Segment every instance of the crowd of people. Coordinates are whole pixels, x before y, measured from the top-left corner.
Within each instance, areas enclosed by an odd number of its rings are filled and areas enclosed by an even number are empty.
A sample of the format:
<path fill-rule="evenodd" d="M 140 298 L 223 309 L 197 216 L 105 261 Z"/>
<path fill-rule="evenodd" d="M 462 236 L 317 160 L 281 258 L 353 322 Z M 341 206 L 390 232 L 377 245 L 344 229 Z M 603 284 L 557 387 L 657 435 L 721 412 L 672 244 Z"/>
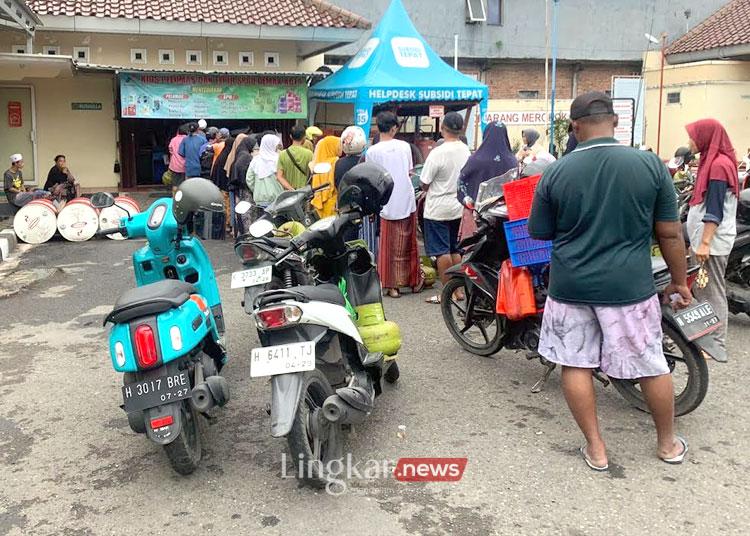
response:
<path fill-rule="evenodd" d="M 613 136 L 618 120 L 609 97 L 605 93 L 593 92 L 578 96 L 571 105 L 570 139 L 564 155 L 556 161 L 535 129 L 523 130 L 523 147 L 513 152 L 506 127 L 501 121 L 487 125 L 481 146 L 472 155 L 463 138 L 464 118 L 454 111 L 441 118 L 441 142 L 427 155 L 419 179 L 424 195 L 424 244 L 427 255 L 436 258 L 439 277 L 445 283 L 447 270 L 460 262 L 459 239 L 477 230 L 467 198 L 475 199 L 482 182 L 535 162 L 546 167 L 535 194 L 529 225 L 531 237 L 553 241 L 549 295 L 545 308 L 539 348 L 542 357 L 563 367 L 562 381 L 565 397 L 586 441 L 580 452 L 589 468 L 599 471 L 608 469 L 607 449 L 599 429 L 591 371 L 599 368 L 608 376 L 638 380 L 652 412 L 657 432 L 658 456 L 667 463 L 681 463 L 689 448 L 686 440 L 674 434 L 673 387 L 662 349 L 661 312 L 651 273 L 650 248 L 654 235 L 673 278 L 666 295 L 674 307 L 686 307 L 694 297 L 711 303 L 723 325 L 716 333 L 717 342 L 726 351 L 728 306 L 723 279 L 736 234 L 736 214 L 740 188 L 736 155 L 727 133 L 719 122 L 708 118 L 686 125 L 690 153 L 700 155 L 686 226 L 691 256 L 702 265 L 709 281 L 701 288 L 688 289 L 686 276 L 685 243 L 679 217 L 673 179 L 657 154 L 625 148 Z M 245 232 L 254 214 L 237 216 L 232 209 L 240 201 L 248 201 L 262 209 L 274 201 L 282 191 L 329 185 L 315 194 L 312 204 L 321 218 L 336 214 L 338 186 L 345 173 L 362 161 L 378 164 L 394 179 L 393 193 L 379 215 L 364 219 L 359 233 L 375 256 L 385 296 L 397 299 L 404 288 L 419 293 L 424 286 L 417 239 L 417 196 L 412 178 L 416 166 L 413 146 L 399 138 L 400 119 L 391 111 L 378 113 L 376 143 L 367 149 L 367 134 L 358 126 L 347 127 L 340 136 L 324 135 L 318 127 L 292 127 L 286 145 L 277 131 L 232 133 L 226 128 L 209 127 L 203 120 L 181 126 L 169 144 L 169 178 L 175 190 L 186 178 L 206 177 L 225 192 L 227 211 L 213 227 L 213 238 L 223 238 L 227 228 L 237 235 Z M 18 208 L 38 197 L 64 202 L 80 195 L 80 188 L 63 155 L 56 156 L 43 189 L 28 188 L 23 181 L 23 155 L 14 153 L 4 174 L 4 188 L 8 201 Z M 326 173 L 314 173 L 316 164 L 329 163 Z M 427 303 L 440 303 L 440 296 L 431 296 Z"/>

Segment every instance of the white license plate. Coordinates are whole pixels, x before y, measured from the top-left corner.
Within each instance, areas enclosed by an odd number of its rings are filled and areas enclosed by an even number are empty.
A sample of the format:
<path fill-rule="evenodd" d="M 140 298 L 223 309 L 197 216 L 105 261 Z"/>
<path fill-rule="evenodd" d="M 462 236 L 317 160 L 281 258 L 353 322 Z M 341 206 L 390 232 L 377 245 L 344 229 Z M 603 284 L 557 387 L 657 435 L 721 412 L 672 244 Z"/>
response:
<path fill-rule="evenodd" d="M 272 266 L 269 265 L 264 267 L 251 269 L 233 273 L 231 279 L 231 288 L 233 289 L 249 287 L 264 284 L 270 282 L 272 279 Z"/>
<path fill-rule="evenodd" d="M 254 348 L 251 353 L 251 377 L 260 377 L 307 371 L 315 369 L 315 342 L 303 342 L 277 346 Z"/>

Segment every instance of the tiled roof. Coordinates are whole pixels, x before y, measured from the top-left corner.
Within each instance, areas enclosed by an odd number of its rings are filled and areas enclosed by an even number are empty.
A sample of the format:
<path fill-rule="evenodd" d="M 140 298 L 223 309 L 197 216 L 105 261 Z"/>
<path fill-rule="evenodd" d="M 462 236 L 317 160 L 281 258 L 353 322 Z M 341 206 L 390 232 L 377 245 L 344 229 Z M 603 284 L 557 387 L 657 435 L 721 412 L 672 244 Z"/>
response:
<path fill-rule="evenodd" d="M 162 21 L 228 23 L 234 24 L 306 27 L 351 28 L 368 29 L 371 25 L 367 20 L 353 13 L 333 5 L 323 0 L 138 0 L 27 0 L 28 5 L 37 15 L 86 16 L 106 18 L 147 19 Z"/>
<path fill-rule="evenodd" d="M 732 0 L 696 27 L 670 45 L 665 51 L 667 55 L 697 52 L 722 47 L 750 44 L 750 0 Z"/>

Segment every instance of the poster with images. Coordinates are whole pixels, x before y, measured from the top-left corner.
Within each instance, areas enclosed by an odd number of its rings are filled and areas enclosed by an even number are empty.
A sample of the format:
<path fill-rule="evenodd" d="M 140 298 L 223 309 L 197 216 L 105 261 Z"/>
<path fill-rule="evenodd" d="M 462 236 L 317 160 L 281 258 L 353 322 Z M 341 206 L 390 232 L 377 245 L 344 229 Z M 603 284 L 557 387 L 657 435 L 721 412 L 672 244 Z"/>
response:
<path fill-rule="evenodd" d="M 303 119 L 307 117 L 307 83 L 305 78 L 292 76 L 272 75 L 221 75 L 146 73 L 123 73 L 120 78 L 121 117 L 127 118 L 179 119 L 190 118 L 223 119 Z"/>

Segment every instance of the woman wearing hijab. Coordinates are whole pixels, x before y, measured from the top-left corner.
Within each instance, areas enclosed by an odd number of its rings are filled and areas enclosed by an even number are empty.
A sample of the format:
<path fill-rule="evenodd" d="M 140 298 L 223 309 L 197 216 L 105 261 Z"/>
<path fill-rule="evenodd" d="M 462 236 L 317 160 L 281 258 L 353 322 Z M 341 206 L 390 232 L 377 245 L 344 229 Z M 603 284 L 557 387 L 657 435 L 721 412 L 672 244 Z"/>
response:
<path fill-rule="evenodd" d="M 224 197 L 224 203 L 225 211 L 223 215 L 214 213 L 213 218 L 214 239 L 225 239 L 226 228 L 231 220 L 231 215 L 232 207 L 230 202 L 229 189 L 229 177 L 225 170 L 225 166 L 229 155 L 232 150 L 235 140 L 231 136 L 223 140 L 223 146 L 215 160 L 211 169 L 210 178 L 220 189 Z"/>
<path fill-rule="evenodd" d="M 237 150 L 241 142 L 248 136 L 244 133 L 240 133 L 234 140 L 226 159 L 226 161 L 223 168 L 228 180 L 229 201 L 228 208 L 228 220 L 236 234 L 236 217 L 234 211 L 237 201 L 235 193 L 237 188 L 232 186 L 231 175 L 232 168 L 236 157 Z"/>
<path fill-rule="evenodd" d="M 330 184 L 329 188 L 316 193 L 312 203 L 321 219 L 335 214 L 336 207 L 337 195 L 335 184 L 335 165 L 341 154 L 341 138 L 334 136 L 327 136 L 318 142 L 316 147 L 312 164 L 313 167 L 317 164 L 326 162 L 331 165 L 331 170 L 325 174 L 312 174 L 312 183 L 313 189 L 324 184 Z"/>
<path fill-rule="evenodd" d="M 256 204 L 262 207 L 266 207 L 275 201 L 276 197 L 283 191 L 292 189 L 288 183 L 282 184 L 277 178 L 279 151 L 281 140 L 276 134 L 265 134 L 261 141 L 259 153 L 251 160 L 246 176 L 246 182 Z"/>
<path fill-rule="evenodd" d="M 235 141 L 235 157 L 231 167 L 230 178 L 229 183 L 230 193 L 234 198 L 234 205 L 241 201 L 253 202 L 253 197 L 247 187 L 246 178 L 249 167 L 253 157 L 253 151 L 257 145 L 257 137 L 254 135 L 244 136 L 241 140 L 239 135 Z M 238 236 L 245 233 L 252 222 L 252 216 L 249 212 L 242 215 L 234 213 L 235 229 L 235 235 Z"/>
<path fill-rule="evenodd" d="M 532 154 L 534 146 L 539 139 L 540 135 L 535 129 L 522 129 L 522 147 L 516 155 L 518 161 L 521 162 Z"/>
<path fill-rule="evenodd" d="M 735 151 L 723 126 L 715 119 L 703 119 L 687 125 L 686 129 L 689 136 L 689 148 L 693 154 L 700 153 L 700 160 L 694 192 L 689 204 L 687 227 L 692 251 L 697 259 L 708 270 L 708 285 L 702 289 L 692 287 L 696 299 L 710 302 L 723 325 L 713 334 L 720 347 L 725 350 L 728 313 L 725 283 L 725 274 L 727 263 L 736 235 L 736 213 L 739 191 L 739 185 Z M 719 360 L 726 360 L 726 356 L 720 356 Z"/>
<path fill-rule="evenodd" d="M 458 200 L 463 204 L 465 198 L 469 197 L 476 201 L 480 184 L 492 178 L 497 177 L 518 166 L 516 158 L 512 151 L 506 126 L 501 122 L 493 122 L 487 126 L 481 146 L 469 159 L 463 168 L 459 177 L 458 194 Z M 476 224 L 471 210 L 465 208 L 459 234 L 460 238 L 472 235 L 476 230 Z"/>

